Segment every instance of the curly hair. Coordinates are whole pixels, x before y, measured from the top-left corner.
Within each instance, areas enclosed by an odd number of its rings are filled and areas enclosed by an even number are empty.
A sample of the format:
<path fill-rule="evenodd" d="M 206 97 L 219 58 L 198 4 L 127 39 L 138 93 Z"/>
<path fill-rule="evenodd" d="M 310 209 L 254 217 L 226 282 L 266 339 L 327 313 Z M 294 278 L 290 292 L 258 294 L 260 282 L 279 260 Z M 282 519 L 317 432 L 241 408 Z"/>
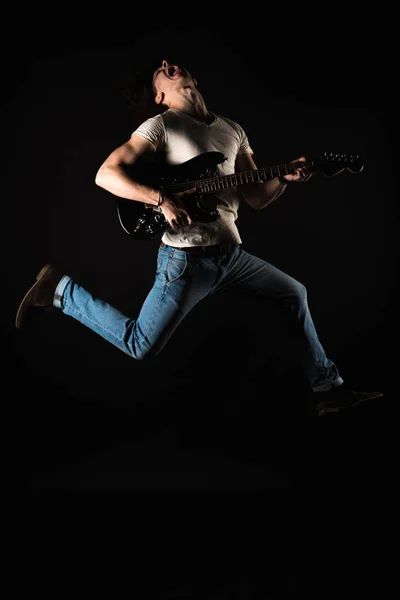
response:
<path fill-rule="evenodd" d="M 120 90 L 129 110 L 133 111 L 135 123 L 139 124 L 149 117 L 159 114 L 165 111 L 166 107 L 156 104 L 154 100 L 155 96 L 155 91 L 152 84 L 152 78 L 161 61 L 147 60 L 130 68 L 129 66 L 124 83 Z"/>
<path fill-rule="evenodd" d="M 160 66 L 161 62 L 160 58 L 147 58 L 139 63 L 136 62 L 135 66 L 130 65 L 127 71 L 124 84 L 120 91 L 129 108 L 134 114 L 134 120 L 138 125 L 146 119 L 157 114 L 160 114 L 166 110 L 166 107 L 160 104 L 158 106 L 155 102 L 156 91 L 152 82 L 154 73 Z M 172 64 L 178 64 L 182 67 L 184 66 L 181 61 L 176 61 L 168 60 Z M 179 58 L 174 55 L 174 59 Z"/>

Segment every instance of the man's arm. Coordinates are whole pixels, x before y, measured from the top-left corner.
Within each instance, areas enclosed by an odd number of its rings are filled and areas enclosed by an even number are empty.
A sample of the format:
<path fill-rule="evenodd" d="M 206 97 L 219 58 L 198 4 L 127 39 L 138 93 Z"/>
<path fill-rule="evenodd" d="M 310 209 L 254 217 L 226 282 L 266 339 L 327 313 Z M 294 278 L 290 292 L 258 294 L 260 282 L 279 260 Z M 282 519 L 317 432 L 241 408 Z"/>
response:
<path fill-rule="evenodd" d="M 132 135 L 130 139 L 111 153 L 99 168 L 96 174 L 95 181 L 96 185 L 103 188 L 116 196 L 130 200 L 134 200 L 144 202 L 150 204 L 157 205 L 159 201 L 159 191 L 153 188 L 144 185 L 135 180 L 128 173 L 127 167 L 131 167 L 142 157 L 155 151 L 154 147 L 149 141 L 142 137 L 137 135 Z"/>
<path fill-rule="evenodd" d="M 255 210 L 260 210 L 282 195 L 287 186 L 279 181 L 277 176 L 276 178 L 263 182 L 259 182 L 252 184 L 247 184 L 240 188 L 240 190 L 246 202 Z M 258 169 L 250 153 L 238 155 L 235 164 L 235 172 L 238 172 Z M 284 176 L 288 183 L 306 181 L 311 177 L 311 173 L 303 169 L 297 169 L 296 174 Z M 298 162 L 296 161 L 306 162 L 306 158 L 302 157 L 291 162 Z"/>
<path fill-rule="evenodd" d="M 140 158 L 155 151 L 154 146 L 146 139 L 133 133 L 130 140 L 114 150 L 103 163 L 96 174 L 95 183 L 116 196 L 126 199 L 158 206 L 171 227 L 176 228 L 193 223 L 182 200 L 182 197 L 195 192 L 195 187 L 175 194 L 164 193 L 162 198 L 159 190 L 145 185 L 136 180 L 128 172 L 128 167 L 132 167 Z"/>

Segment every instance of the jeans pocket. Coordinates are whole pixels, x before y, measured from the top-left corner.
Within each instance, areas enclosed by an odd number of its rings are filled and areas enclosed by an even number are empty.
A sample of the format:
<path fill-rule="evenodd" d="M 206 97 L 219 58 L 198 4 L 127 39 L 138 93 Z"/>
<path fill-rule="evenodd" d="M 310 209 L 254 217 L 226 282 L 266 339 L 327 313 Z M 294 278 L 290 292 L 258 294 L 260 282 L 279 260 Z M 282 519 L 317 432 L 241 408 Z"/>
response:
<path fill-rule="evenodd" d="M 165 272 L 167 286 L 175 282 L 182 277 L 186 270 L 187 266 L 187 256 L 185 252 L 181 252 L 179 256 L 174 255 L 169 257 L 167 262 Z"/>

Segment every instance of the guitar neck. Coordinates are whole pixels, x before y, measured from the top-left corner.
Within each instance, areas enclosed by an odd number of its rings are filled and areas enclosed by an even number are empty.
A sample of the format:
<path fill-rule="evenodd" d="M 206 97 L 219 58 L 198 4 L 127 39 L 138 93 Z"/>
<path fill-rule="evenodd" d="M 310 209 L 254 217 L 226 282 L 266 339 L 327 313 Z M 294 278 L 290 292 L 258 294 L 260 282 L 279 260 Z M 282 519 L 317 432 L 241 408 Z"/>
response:
<path fill-rule="evenodd" d="M 286 164 L 277 165 L 258 169 L 245 171 L 224 176 L 217 175 L 209 178 L 205 178 L 193 181 L 182 183 L 174 187 L 187 188 L 196 187 L 202 194 L 220 191 L 225 189 L 252 183 L 267 181 L 280 176 L 296 173 L 296 169 L 301 165 L 305 165 L 305 163 L 300 161 Z M 307 163 L 308 168 L 313 168 L 313 163 Z"/>

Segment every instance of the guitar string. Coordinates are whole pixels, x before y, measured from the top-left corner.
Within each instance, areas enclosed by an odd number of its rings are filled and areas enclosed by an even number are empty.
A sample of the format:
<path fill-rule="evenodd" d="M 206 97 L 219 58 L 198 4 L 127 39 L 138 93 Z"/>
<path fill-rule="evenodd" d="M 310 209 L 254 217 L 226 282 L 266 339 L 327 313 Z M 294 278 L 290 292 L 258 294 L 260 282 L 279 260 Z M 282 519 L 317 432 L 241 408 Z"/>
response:
<path fill-rule="evenodd" d="M 227 175 L 218 175 L 208 178 L 189 181 L 185 181 L 166 186 L 162 189 L 183 190 L 193 187 L 198 187 L 207 191 L 218 191 L 239 185 L 243 185 L 254 182 L 263 181 L 282 175 L 293 174 L 299 165 L 304 165 L 303 161 L 299 161 L 294 163 L 284 164 L 253 170 L 244 171 L 239 173 L 234 173 Z M 348 164 L 340 166 L 343 167 L 333 174 L 337 174 L 346 169 L 352 172 L 359 172 L 361 169 L 352 170 Z M 304 164 L 308 167 L 314 167 L 314 162 L 308 162 Z M 330 163 L 336 163 L 340 161 L 330 159 L 326 161 Z M 269 176 L 265 174 L 269 170 Z M 237 181 L 238 177 L 242 181 Z M 263 173 L 262 177 L 259 176 Z"/>

